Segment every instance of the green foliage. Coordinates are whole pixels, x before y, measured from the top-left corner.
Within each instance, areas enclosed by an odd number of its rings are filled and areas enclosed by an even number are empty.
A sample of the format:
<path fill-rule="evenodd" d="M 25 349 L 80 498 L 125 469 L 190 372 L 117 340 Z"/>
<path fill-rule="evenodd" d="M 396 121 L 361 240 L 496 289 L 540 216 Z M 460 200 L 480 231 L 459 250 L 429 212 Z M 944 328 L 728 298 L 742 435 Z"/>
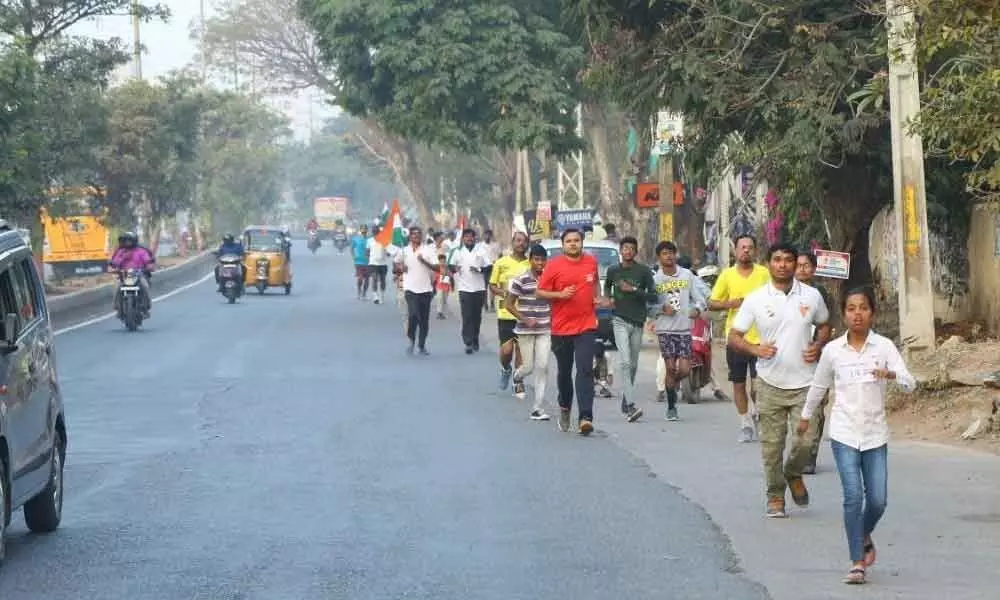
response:
<path fill-rule="evenodd" d="M 353 120 L 345 115 L 330 120 L 323 129 L 306 142 L 295 143 L 285 149 L 284 162 L 289 184 L 295 195 L 295 200 L 303 214 L 311 215 L 313 198 L 327 196 L 348 196 L 357 212 L 366 217 L 373 217 L 380 213 L 384 204 L 402 196 L 402 189 L 393 182 L 393 175 L 386 165 L 372 161 L 370 155 L 356 145 L 350 136 Z"/>
<path fill-rule="evenodd" d="M 919 127 L 930 152 L 939 154 L 946 160 L 968 161 L 967 184 L 979 195 L 996 200 L 1000 198 L 1000 78 L 1000 4 L 993 0 L 921 0 L 916 4 L 920 26 L 917 36 L 920 58 L 927 74 L 925 78 Z"/>
<path fill-rule="evenodd" d="M 216 92 L 204 90 L 201 97 L 204 130 L 201 151 L 202 194 L 196 208 L 212 215 L 213 227 L 217 232 L 237 230 L 255 221 L 262 221 L 274 208 L 280 199 L 283 183 L 282 156 L 283 146 L 290 135 L 287 119 L 261 104 L 245 96 L 228 92 Z"/>
<path fill-rule="evenodd" d="M 852 0 L 797 0 L 779 3 L 761 3 L 748 0 L 691 0 L 649 3 L 626 0 L 590 0 L 576 3 L 596 33 L 588 83 L 608 92 L 635 113 L 650 115 L 665 107 L 685 114 L 685 155 L 698 172 L 705 173 L 731 134 L 738 132 L 744 144 L 746 160 L 779 191 L 787 223 L 807 214 L 829 221 L 832 245 L 848 250 L 862 241 L 861 232 L 889 197 L 888 122 L 884 115 L 854 114 L 849 98 L 886 67 L 885 48 L 887 41 L 880 17 Z M 799 233 L 810 229 L 794 222 Z"/>
<path fill-rule="evenodd" d="M 131 222 L 133 207 L 145 197 L 154 215 L 169 215 L 189 204 L 197 176 L 194 160 L 198 143 L 199 104 L 201 100 L 186 80 L 166 80 L 163 85 L 155 85 L 142 80 L 133 80 L 110 92 L 105 100 L 109 116 L 108 122 L 109 134 L 107 142 L 99 151 L 103 179 L 108 185 L 108 195 L 116 222 L 127 224 Z"/>
<path fill-rule="evenodd" d="M 5 52 L 6 64 L 15 66 L 8 80 L 18 87 L 9 104 L 15 109 L 4 127 L 5 167 L 0 170 L 9 175 L 4 191 L 0 196 L 0 208 L 8 215 L 23 219 L 32 219 L 40 198 L 51 185 L 79 185 L 94 182 L 97 177 L 95 150 L 106 137 L 106 121 L 101 96 L 109 72 L 127 56 L 116 43 L 73 38 L 61 38 L 46 44 L 37 59 L 31 57 L 23 45 L 9 45 Z M 54 213 L 61 213 L 61 206 L 57 203 L 48 207 Z"/>
<path fill-rule="evenodd" d="M 490 146 L 502 148 L 540 148 L 561 156 L 582 147 L 582 141 L 575 135 L 573 111 L 578 99 L 577 75 L 584 64 L 581 48 L 564 32 L 557 13 L 558 5 L 544 0 L 480 0 L 463 2 L 430 0 L 300 0 L 301 13 L 315 31 L 322 57 L 337 70 L 337 102 L 352 114 L 373 117 L 389 131 L 415 141 L 471 152 Z"/>

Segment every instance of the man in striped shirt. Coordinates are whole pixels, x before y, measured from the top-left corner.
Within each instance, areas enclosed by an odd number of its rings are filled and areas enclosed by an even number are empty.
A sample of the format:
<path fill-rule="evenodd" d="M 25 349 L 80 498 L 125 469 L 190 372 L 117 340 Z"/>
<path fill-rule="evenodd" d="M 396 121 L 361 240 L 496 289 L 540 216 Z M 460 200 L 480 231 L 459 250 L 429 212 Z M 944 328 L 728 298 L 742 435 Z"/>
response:
<path fill-rule="evenodd" d="M 520 400 L 525 397 L 524 379 L 530 374 L 534 373 L 534 403 L 529 417 L 533 420 L 544 421 L 550 418 L 544 409 L 548 359 L 551 352 L 551 310 L 549 302 L 536 296 L 538 281 L 545 267 L 547 259 L 547 251 L 540 245 L 533 245 L 528 255 L 530 268 L 526 272 L 510 280 L 504 304 L 505 308 L 516 318 L 515 332 L 522 359 L 521 365 L 513 373 L 514 393 Z"/>

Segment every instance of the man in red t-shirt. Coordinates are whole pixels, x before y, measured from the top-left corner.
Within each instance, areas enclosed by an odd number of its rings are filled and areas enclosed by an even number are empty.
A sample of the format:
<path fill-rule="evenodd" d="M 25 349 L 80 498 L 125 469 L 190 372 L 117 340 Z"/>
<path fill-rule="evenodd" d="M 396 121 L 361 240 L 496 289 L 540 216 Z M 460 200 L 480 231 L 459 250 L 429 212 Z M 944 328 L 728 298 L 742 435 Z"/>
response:
<path fill-rule="evenodd" d="M 600 286 L 597 260 L 593 255 L 583 252 L 583 235 L 578 229 L 566 229 L 561 235 L 563 254 L 549 260 L 538 282 L 537 297 L 551 301 L 551 327 L 552 351 L 556 358 L 558 398 L 560 409 L 559 430 L 569 431 L 574 391 L 573 367 L 576 367 L 575 384 L 579 413 L 579 433 L 586 435 L 593 431 L 593 408 L 594 390 L 593 365 L 596 342 L 595 336 L 597 327 L 596 307 L 609 305 L 609 301 L 600 297 Z"/>

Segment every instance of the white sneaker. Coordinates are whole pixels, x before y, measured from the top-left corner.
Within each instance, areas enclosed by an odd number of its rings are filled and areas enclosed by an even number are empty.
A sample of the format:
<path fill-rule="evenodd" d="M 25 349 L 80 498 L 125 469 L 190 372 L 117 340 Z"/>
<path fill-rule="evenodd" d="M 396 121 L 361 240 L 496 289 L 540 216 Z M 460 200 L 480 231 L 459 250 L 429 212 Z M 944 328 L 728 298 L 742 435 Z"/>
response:
<path fill-rule="evenodd" d="M 756 438 L 756 427 L 754 419 L 751 415 L 748 414 L 741 417 L 741 421 L 740 434 L 738 440 L 741 443 L 750 443 Z"/>
<path fill-rule="evenodd" d="M 551 417 L 543 411 L 539 410 L 531 412 L 530 416 L 531 420 L 540 421 L 548 421 Z"/>

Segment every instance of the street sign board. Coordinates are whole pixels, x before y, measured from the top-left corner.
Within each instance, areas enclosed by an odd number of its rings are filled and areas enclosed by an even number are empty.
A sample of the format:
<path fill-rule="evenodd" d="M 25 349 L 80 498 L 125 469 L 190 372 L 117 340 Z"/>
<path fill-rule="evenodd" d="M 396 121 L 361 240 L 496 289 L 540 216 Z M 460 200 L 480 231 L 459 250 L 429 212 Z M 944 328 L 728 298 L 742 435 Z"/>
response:
<path fill-rule="evenodd" d="M 814 251 L 817 262 L 817 267 L 815 272 L 815 276 L 839 279 L 848 279 L 850 271 L 850 263 L 851 257 L 849 253 L 818 249 Z"/>

